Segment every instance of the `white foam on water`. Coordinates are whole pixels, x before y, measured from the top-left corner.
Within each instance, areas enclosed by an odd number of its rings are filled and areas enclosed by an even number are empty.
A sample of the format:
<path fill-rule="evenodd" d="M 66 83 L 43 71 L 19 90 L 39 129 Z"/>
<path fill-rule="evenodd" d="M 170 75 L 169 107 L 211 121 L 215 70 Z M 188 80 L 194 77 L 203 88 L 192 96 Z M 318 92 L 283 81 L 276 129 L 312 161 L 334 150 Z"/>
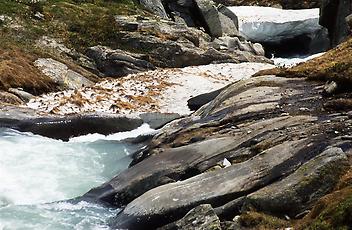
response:
<path fill-rule="evenodd" d="M 0 209 L 0 230 L 15 229 L 30 229 L 53 230 L 51 229 L 84 230 L 88 229 L 95 230 L 101 230 L 110 229 L 107 225 L 107 220 L 117 214 L 120 210 L 116 209 L 110 209 L 96 204 L 92 204 L 83 201 L 76 204 L 71 204 L 67 202 L 61 202 L 39 205 L 12 205 Z"/>
<path fill-rule="evenodd" d="M 80 202 L 76 204 L 62 201 L 82 195 L 91 189 L 107 181 L 127 167 L 131 160 L 128 155 L 139 148 L 138 146 L 119 141 L 128 137 L 133 137 L 153 131 L 146 124 L 135 130 L 106 136 L 100 135 L 90 135 L 65 142 L 27 133 L 23 133 L 8 129 L 0 129 L 0 230 L 13 229 L 107 229 L 106 219 L 116 214 L 118 210 L 110 209 L 86 202 Z"/>
<path fill-rule="evenodd" d="M 76 137 L 71 138 L 70 141 L 75 143 L 80 142 L 91 142 L 99 140 L 124 140 L 124 139 L 137 137 L 141 135 L 145 135 L 152 134 L 156 132 L 156 130 L 152 129 L 148 124 L 144 124 L 134 130 L 126 132 L 121 132 L 109 135 L 105 135 L 94 133 L 96 134 L 90 134 L 82 136 Z"/>

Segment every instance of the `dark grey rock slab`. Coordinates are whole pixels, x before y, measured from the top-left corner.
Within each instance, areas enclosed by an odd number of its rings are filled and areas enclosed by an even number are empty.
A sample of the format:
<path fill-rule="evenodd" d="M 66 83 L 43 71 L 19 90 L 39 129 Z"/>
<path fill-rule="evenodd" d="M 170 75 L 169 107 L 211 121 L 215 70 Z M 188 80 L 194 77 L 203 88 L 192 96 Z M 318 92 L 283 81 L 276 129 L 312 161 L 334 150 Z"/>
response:
<path fill-rule="evenodd" d="M 208 204 L 202 204 L 189 211 L 184 217 L 177 221 L 168 225 L 167 225 L 157 229 L 160 230 L 176 230 L 174 229 L 183 230 L 187 230 L 191 229 L 198 230 L 221 230 L 220 221 L 213 208 Z"/>
<path fill-rule="evenodd" d="M 287 142 L 276 146 L 242 163 L 232 165 L 230 167 L 198 175 L 185 180 L 163 185 L 150 190 L 137 198 L 127 205 L 123 212 L 114 219 L 113 223 L 116 228 L 120 228 L 141 229 L 147 226 L 152 228 L 159 222 L 161 225 L 168 221 L 170 222 L 183 215 L 191 209 L 202 203 L 208 203 L 215 207 L 221 206 L 229 201 L 250 193 L 273 182 L 289 174 L 311 158 L 316 156 L 319 152 L 314 151 L 307 155 L 308 150 L 306 146 L 310 146 L 310 141 L 306 139 L 298 141 Z"/>
<path fill-rule="evenodd" d="M 161 17 L 161 18 L 168 19 L 168 16 L 163 5 L 161 0 L 139 0 L 140 4 L 141 4 L 147 9 L 153 13 Z"/>
<path fill-rule="evenodd" d="M 67 141 L 71 137 L 89 134 L 90 133 L 98 133 L 107 135 L 112 133 L 128 131 L 135 129 L 143 124 L 143 120 L 136 117 L 128 117 L 109 114 L 88 114 L 65 116 L 56 116 L 48 114 L 40 114 L 31 109 L 12 106 L 1 107 L 0 116 L 0 127 L 15 129 L 24 132 L 32 132 L 32 133 L 48 137 Z"/>
<path fill-rule="evenodd" d="M 154 65 L 147 61 L 143 59 L 144 55 L 135 54 L 120 50 L 113 50 L 109 48 L 101 46 L 97 46 L 93 47 L 90 47 L 87 52 L 88 57 L 94 60 L 98 69 L 108 77 L 120 77 L 125 76 L 129 74 L 155 69 Z"/>
<path fill-rule="evenodd" d="M 282 180 L 265 187 L 247 196 L 246 201 L 244 205 L 244 209 L 254 208 L 260 211 L 269 212 L 280 216 L 287 215 L 293 218 L 300 213 L 310 208 L 310 206 L 321 197 L 325 195 L 332 190 L 339 180 L 340 176 L 348 169 L 348 160 L 341 148 L 334 147 L 328 149 L 311 160 L 301 166 L 293 173 Z"/>

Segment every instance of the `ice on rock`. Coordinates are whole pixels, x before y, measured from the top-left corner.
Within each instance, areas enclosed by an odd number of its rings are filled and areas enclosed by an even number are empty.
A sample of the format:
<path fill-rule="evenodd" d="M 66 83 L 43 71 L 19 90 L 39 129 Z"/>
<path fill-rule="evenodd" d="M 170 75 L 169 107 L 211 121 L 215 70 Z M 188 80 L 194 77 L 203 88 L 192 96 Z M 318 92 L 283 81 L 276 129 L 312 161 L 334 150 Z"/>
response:
<path fill-rule="evenodd" d="M 321 30 L 323 27 L 319 25 L 319 8 L 312 9 L 296 10 L 286 10 L 269 7 L 247 6 L 241 6 L 237 7 L 229 7 L 231 11 L 235 13 L 239 20 L 239 33 L 249 40 L 256 42 L 280 42 L 281 40 L 293 38 L 300 35 L 307 34 L 314 34 Z"/>

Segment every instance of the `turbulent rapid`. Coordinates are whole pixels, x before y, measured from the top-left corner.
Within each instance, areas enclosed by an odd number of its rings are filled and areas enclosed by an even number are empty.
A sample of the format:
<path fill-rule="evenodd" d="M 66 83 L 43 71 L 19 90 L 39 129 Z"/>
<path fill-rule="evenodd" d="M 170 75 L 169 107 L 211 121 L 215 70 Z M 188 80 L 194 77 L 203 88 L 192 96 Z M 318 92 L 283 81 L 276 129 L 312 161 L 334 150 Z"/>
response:
<path fill-rule="evenodd" d="M 40 136 L 8 129 L 0 129 L 0 220 L 0 229 L 107 229 L 106 220 L 118 211 L 83 201 L 72 203 L 67 200 L 80 196 L 92 188 L 105 182 L 127 167 L 131 160 L 129 155 L 139 147 L 120 140 L 130 137 L 135 137 L 140 134 L 147 133 L 152 131 L 147 124 L 130 132 L 119 133 L 108 136 L 104 136 L 96 134 L 73 138 L 68 143 Z"/>

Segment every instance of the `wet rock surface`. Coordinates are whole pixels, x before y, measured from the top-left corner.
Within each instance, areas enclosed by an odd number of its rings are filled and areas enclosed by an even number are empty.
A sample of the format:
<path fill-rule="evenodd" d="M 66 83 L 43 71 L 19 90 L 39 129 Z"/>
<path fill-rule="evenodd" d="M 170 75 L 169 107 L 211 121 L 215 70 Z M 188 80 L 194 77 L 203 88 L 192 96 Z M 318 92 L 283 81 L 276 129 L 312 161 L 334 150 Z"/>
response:
<path fill-rule="evenodd" d="M 9 106 L 5 105 L 0 107 L 0 127 L 9 128 L 24 132 L 30 132 L 51 138 L 60 139 L 66 141 L 71 137 L 89 134 L 90 133 L 98 133 L 107 135 L 113 133 L 133 130 L 143 124 L 143 119 L 136 117 L 129 117 L 110 114 L 86 114 L 66 116 L 57 116 L 49 114 L 39 113 L 36 111 L 23 107 Z"/>
<path fill-rule="evenodd" d="M 112 226 L 119 228 L 141 229 L 161 227 L 182 218 L 187 212 L 201 204 L 211 204 L 222 221 L 230 220 L 250 207 L 260 211 L 277 212 L 295 217 L 300 212 L 310 208 L 313 202 L 333 189 L 340 175 L 344 173 L 348 164 L 346 154 L 352 147 L 348 140 L 342 138 L 351 131 L 351 122 L 348 116 L 340 113 L 330 113 L 323 110 L 324 99 L 321 95 L 324 84 L 311 82 L 302 79 L 271 76 L 261 76 L 232 84 L 225 89 L 212 101 L 188 117 L 172 122 L 163 128 L 159 135 L 154 137 L 150 145 L 136 154 L 130 168 L 103 185 L 88 192 L 83 198 L 104 202 L 120 207 L 126 205 L 122 212 L 111 221 Z M 282 207 L 274 201 L 283 199 L 288 205 Z M 307 198 L 307 193 L 314 194 Z M 224 159 L 228 161 L 225 168 Z"/>

